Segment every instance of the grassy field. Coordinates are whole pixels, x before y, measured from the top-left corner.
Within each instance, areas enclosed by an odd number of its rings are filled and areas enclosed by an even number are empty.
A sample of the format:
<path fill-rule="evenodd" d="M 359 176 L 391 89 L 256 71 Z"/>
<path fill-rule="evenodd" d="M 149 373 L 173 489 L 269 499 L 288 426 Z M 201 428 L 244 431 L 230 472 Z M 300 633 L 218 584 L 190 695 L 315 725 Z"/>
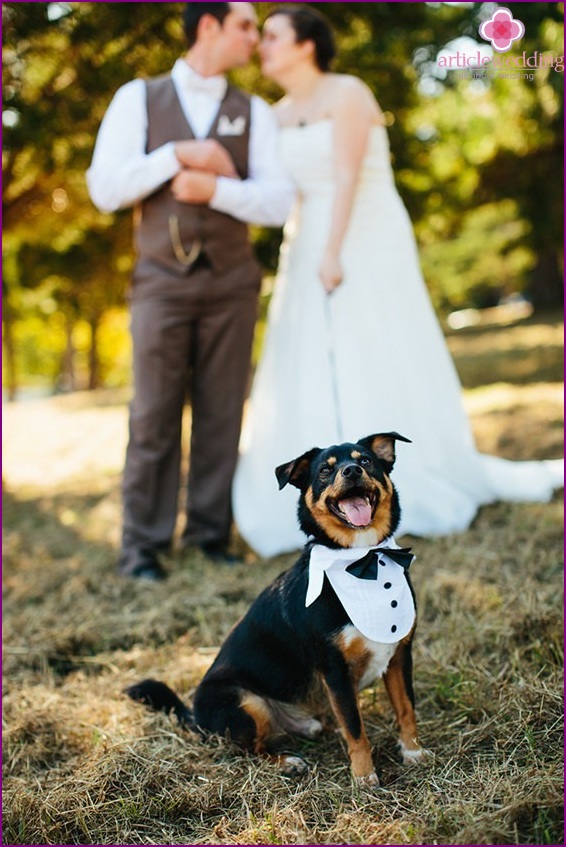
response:
<path fill-rule="evenodd" d="M 298 781 L 283 777 L 268 763 L 238 754 L 223 738 L 204 742 L 182 731 L 166 716 L 150 714 L 124 697 L 123 688 L 144 676 L 162 677 L 188 699 L 225 635 L 263 586 L 295 559 L 291 556 L 220 569 L 201 557 L 171 559 L 171 576 L 163 586 L 123 581 L 114 573 L 120 514 L 119 481 L 126 431 L 125 394 L 100 392 L 14 404 L 4 409 L 4 844 L 557 844 L 563 842 L 562 496 L 547 504 L 498 504 L 482 509 L 470 530 L 454 537 L 431 540 L 403 538 L 419 556 L 412 572 L 420 611 L 415 653 L 415 685 L 422 741 L 435 755 L 426 767 L 403 769 L 396 754 L 394 721 L 381 684 L 363 693 L 364 712 L 383 787 L 370 794 L 352 785 L 342 739 L 332 730 L 315 742 L 290 738 L 287 747 L 309 760 L 310 772 Z M 508 327 L 488 326 L 454 334 L 449 341 L 467 388 L 465 397 L 480 449 L 513 458 L 562 456 L 561 322 L 534 318 Z"/>

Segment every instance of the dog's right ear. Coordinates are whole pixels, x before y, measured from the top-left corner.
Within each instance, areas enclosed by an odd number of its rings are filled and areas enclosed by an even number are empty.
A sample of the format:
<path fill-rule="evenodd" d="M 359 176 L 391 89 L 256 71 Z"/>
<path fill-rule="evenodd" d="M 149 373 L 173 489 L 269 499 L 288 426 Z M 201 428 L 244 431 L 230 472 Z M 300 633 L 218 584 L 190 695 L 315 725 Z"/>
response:
<path fill-rule="evenodd" d="M 308 487 L 308 485 L 312 460 L 321 452 L 320 448 L 315 447 L 308 451 L 298 458 L 279 466 L 274 470 L 279 484 L 279 490 L 283 489 L 288 482 L 303 491 Z"/>

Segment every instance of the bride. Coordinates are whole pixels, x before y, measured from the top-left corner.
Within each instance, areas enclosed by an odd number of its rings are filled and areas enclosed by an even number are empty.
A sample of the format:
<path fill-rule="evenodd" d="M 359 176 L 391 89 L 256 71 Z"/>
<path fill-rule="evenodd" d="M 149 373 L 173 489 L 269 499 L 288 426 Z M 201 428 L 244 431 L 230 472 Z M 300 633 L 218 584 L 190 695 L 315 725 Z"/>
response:
<path fill-rule="evenodd" d="M 513 462 L 477 453 L 461 400 L 461 386 L 423 282 L 411 224 L 394 184 L 383 117 L 370 89 L 356 77 L 330 73 L 329 67 L 335 51 L 332 31 L 325 17 L 309 7 L 278 6 L 266 21 L 260 49 L 263 72 L 288 93 L 275 107 L 280 125 L 283 158 L 298 188 L 298 203 L 285 228 L 279 268 L 269 312 L 264 352 L 252 388 L 233 491 L 234 518 L 241 535 L 257 553 L 266 557 L 296 549 L 306 542 L 297 525 L 295 489 L 278 490 L 274 468 L 313 447 L 355 440 L 375 432 L 396 430 L 414 443 L 400 446 L 394 476 L 403 510 L 399 534 L 434 535 L 458 532 L 469 526 L 479 506 L 496 500 L 545 501 L 563 482 L 562 462 Z"/>

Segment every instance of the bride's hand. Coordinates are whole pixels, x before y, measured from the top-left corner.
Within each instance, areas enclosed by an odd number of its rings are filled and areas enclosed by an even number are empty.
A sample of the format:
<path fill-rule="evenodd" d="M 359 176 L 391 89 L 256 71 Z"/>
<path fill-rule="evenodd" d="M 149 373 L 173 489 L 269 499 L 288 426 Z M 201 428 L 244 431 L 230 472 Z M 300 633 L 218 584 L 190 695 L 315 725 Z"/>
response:
<path fill-rule="evenodd" d="M 330 294 L 343 282 L 343 273 L 341 263 L 339 257 L 328 254 L 324 254 L 319 270 L 319 277 L 326 292 Z"/>

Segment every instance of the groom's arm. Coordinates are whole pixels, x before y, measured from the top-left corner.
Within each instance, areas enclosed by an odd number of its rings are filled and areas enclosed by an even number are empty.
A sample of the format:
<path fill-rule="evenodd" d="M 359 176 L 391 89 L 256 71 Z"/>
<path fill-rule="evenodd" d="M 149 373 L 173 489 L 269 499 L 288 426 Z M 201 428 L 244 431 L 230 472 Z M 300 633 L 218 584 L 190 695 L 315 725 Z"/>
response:
<path fill-rule="evenodd" d="M 145 149 L 147 134 L 147 114 L 145 98 L 145 84 L 140 78 L 124 84 L 115 94 L 105 114 L 98 132 L 92 160 L 86 176 L 90 197 L 100 211 L 112 212 L 129 207 L 142 200 L 175 176 L 182 167 L 175 154 L 174 143 L 168 143 L 147 154 Z"/>
<path fill-rule="evenodd" d="M 252 97 L 249 157 L 249 177 L 243 181 L 193 170 L 184 170 L 175 177 L 172 184 L 172 190 L 177 200 L 188 203 L 207 204 L 213 209 L 230 215 L 245 222 L 269 226 L 278 226 L 283 224 L 288 216 L 295 196 L 295 189 L 279 158 L 279 128 L 270 107 L 258 97 Z"/>
<path fill-rule="evenodd" d="M 229 152 L 216 139 L 201 139 L 170 141 L 147 154 L 146 147 L 148 126 L 145 83 L 139 78 L 124 85 L 116 92 L 105 114 L 98 133 L 91 163 L 86 175 L 89 192 L 93 202 L 102 212 L 112 212 L 129 207 L 144 199 L 180 173 L 183 168 L 192 168 L 225 177 L 233 177 L 237 174 Z"/>

